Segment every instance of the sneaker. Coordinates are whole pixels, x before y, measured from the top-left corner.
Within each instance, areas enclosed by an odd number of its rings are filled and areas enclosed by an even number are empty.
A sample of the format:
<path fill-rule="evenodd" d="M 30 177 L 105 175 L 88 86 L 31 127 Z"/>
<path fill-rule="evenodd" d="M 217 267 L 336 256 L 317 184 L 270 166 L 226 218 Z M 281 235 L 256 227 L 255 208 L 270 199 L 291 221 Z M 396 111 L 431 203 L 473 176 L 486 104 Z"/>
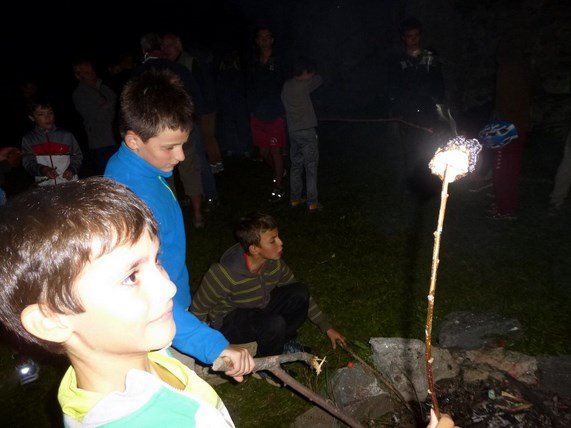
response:
<path fill-rule="evenodd" d="M 269 202 L 278 202 L 283 199 L 284 195 L 285 197 L 285 192 L 281 189 L 276 188 L 274 189 L 273 189 L 271 194 L 269 198 L 268 199 Z"/>
<path fill-rule="evenodd" d="M 319 203 L 311 203 L 313 204 L 309 204 L 308 209 L 309 213 L 315 213 L 323 210 L 323 205 Z"/>
<path fill-rule="evenodd" d="M 302 205 L 306 202 L 306 199 L 304 198 L 300 198 L 302 199 L 294 200 L 290 201 L 290 206 L 293 208 L 298 207 Z"/>
<path fill-rule="evenodd" d="M 284 344 L 283 353 L 286 354 L 296 353 L 301 352 L 312 353 L 312 349 L 308 347 L 303 345 L 295 339 L 291 339 Z"/>
<path fill-rule="evenodd" d="M 256 372 L 252 373 L 252 377 L 260 380 L 264 380 L 271 385 L 280 388 L 284 385 L 273 379 L 271 375 L 264 371 L 259 371 L 261 372 Z"/>

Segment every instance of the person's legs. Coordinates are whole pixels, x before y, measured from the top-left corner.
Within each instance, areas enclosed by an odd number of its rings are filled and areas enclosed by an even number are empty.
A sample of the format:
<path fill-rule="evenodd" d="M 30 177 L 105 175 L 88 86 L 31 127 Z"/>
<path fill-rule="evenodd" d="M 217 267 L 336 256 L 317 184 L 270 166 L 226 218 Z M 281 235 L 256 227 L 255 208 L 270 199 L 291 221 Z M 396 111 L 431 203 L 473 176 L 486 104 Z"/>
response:
<path fill-rule="evenodd" d="M 201 133 L 200 127 L 195 126 L 189 138 L 189 143 L 192 142 L 198 161 L 202 183 L 203 191 L 204 196 L 209 200 L 214 201 L 218 201 L 218 196 L 215 178 L 207 158 Z"/>
<path fill-rule="evenodd" d="M 524 145 L 528 135 L 524 132 L 520 132 L 519 137 L 501 149 L 497 150 L 495 158 L 494 171 L 494 185 L 497 215 L 501 217 L 507 215 L 515 215 L 519 207 L 519 181 L 521 169 L 521 163 Z"/>
<path fill-rule="evenodd" d="M 304 161 L 300 142 L 298 139 L 298 131 L 290 132 L 290 202 L 293 206 L 299 204 L 302 198 L 303 186 L 303 161 Z"/>
<path fill-rule="evenodd" d="M 194 218 L 193 221 L 196 227 L 203 227 L 203 219 L 201 207 L 202 205 L 202 192 L 203 194 L 202 181 L 200 167 L 193 142 L 190 138 L 189 141 L 183 146 L 185 155 L 185 160 L 178 165 L 178 171 L 185 195 L 189 197 L 192 206 Z"/>
<path fill-rule="evenodd" d="M 558 167 L 555 179 L 554 187 L 550 195 L 550 205 L 557 207 L 563 205 L 571 189 L 571 131 L 567 137 L 564 149 L 563 157 Z"/>
<path fill-rule="evenodd" d="M 220 330 L 230 343 L 244 343 L 256 341 L 258 345 L 257 352 L 258 357 L 281 354 L 285 343 L 296 336 L 297 332 L 307 317 L 309 302 L 309 294 L 307 288 L 298 282 L 274 289 L 271 294 L 270 303 L 263 309 L 237 309 L 226 315 Z"/>
<path fill-rule="evenodd" d="M 302 149 L 306 178 L 306 182 L 307 202 L 310 207 L 318 204 L 317 178 L 318 172 L 319 151 L 318 150 L 318 138 L 314 128 L 303 131 L 303 137 Z"/>
<path fill-rule="evenodd" d="M 200 125 L 205 148 L 208 160 L 210 164 L 222 164 L 222 158 L 219 147 L 215 134 L 216 112 L 200 115 Z"/>
<path fill-rule="evenodd" d="M 282 148 L 274 146 L 270 148 L 270 155 L 272 159 L 273 168 L 274 176 L 274 184 L 275 188 L 279 189 L 283 189 L 284 166 L 284 162 L 282 152 Z"/>

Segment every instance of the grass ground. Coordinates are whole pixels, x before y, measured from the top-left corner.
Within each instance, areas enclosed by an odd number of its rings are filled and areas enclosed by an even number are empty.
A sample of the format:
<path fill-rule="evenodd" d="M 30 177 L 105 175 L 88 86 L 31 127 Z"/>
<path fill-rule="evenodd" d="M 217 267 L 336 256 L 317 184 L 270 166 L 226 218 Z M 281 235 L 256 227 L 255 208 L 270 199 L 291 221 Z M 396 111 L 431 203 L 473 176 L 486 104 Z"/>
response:
<path fill-rule="evenodd" d="M 312 293 L 338 329 L 352 341 L 360 354 L 367 358 L 366 345 L 370 337 L 423 337 L 433 239 L 439 200 L 418 201 L 402 197 L 396 185 L 397 150 L 385 124 L 324 123 L 320 128 L 320 198 L 326 209 L 317 215 L 308 215 L 303 208 L 291 210 L 285 202 L 274 204 L 265 201 L 270 189 L 271 177 L 263 164 L 249 161 L 227 161 L 225 172 L 217 179 L 223 205 L 207 216 L 207 228 L 200 230 L 188 229 L 188 258 L 193 288 L 197 287 L 201 276 L 232 242 L 232 225 L 239 216 L 255 209 L 266 210 L 278 219 L 281 236 L 285 243 L 284 257 L 299 279 L 310 285 Z M 443 316 L 452 311 L 465 310 L 494 313 L 519 319 L 525 330 L 524 339 L 509 345 L 510 349 L 534 355 L 571 353 L 571 313 L 569 309 L 571 265 L 570 223 L 568 216 L 554 219 L 546 215 L 547 198 L 560 154 L 562 138 L 538 132 L 526 149 L 522 182 L 522 211 L 518 221 L 500 222 L 485 218 L 485 211 L 491 200 L 485 192 L 469 193 L 464 182 L 452 183 L 442 239 L 434 327 L 436 333 Z M 39 381 L 20 387 L 9 379 L 13 369 L 12 352 L 5 339 L 0 349 L 0 418 L 5 426 L 38 427 L 58 426 L 60 419 L 55 393 L 65 362 L 38 354 L 42 371 Z M 311 406 L 288 388 L 278 389 L 256 379 L 249 379 L 243 384 L 227 383 L 216 387 L 239 427 L 285 427 Z M 350 358 L 343 350 L 331 351 L 327 338 L 308 322 L 301 331 L 301 339 L 328 361 L 326 373 L 316 380 L 303 366 L 292 365 L 287 368 L 295 377 L 317 389 L 322 389 L 334 368 L 346 365 Z"/>

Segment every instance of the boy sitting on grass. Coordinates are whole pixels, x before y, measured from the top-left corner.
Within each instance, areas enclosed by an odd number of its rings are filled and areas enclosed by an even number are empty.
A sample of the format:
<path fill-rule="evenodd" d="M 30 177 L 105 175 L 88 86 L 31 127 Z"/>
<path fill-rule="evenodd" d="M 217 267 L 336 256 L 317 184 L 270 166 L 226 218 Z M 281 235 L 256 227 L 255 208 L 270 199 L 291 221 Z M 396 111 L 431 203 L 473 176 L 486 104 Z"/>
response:
<path fill-rule="evenodd" d="M 174 336 L 173 303 L 176 288 L 158 261 L 159 245 L 157 225 L 149 209 L 135 194 L 119 183 L 100 177 L 29 191 L 14 198 L 0 212 L 0 252 L 3 256 L 0 266 L 0 319 L 9 330 L 28 342 L 39 345 L 55 353 L 65 353 L 72 363 L 60 385 L 58 395 L 66 426 L 131 426 L 135 427 L 234 426 L 223 403 L 212 388 L 184 365 L 161 350 L 169 346 Z"/>
<path fill-rule="evenodd" d="M 279 237 L 277 223 L 272 216 L 257 212 L 242 218 L 234 229 L 238 243 L 231 247 L 223 254 L 219 263 L 213 264 L 205 275 L 197 292 L 193 299 L 191 309 L 198 318 L 209 322 L 212 327 L 219 329 L 231 343 L 244 343 L 256 341 L 258 345 L 256 356 L 261 357 L 305 350 L 295 339 L 297 332 L 307 317 L 326 333 L 335 349 L 338 340 L 345 345 L 345 337 L 332 327 L 325 315 L 309 295 L 307 287 L 301 283 L 297 282 L 292 272 L 282 259 L 283 243 Z"/>

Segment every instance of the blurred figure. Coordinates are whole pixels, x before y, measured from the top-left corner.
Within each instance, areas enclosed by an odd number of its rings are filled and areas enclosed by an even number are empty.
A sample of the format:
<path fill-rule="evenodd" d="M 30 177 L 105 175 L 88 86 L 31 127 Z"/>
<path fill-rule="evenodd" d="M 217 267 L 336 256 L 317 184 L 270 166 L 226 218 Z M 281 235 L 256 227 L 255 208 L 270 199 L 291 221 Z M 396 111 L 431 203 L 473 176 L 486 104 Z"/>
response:
<path fill-rule="evenodd" d="M 73 93 L 72 98 L 75 107 L 83 119 L 89 151 L 89 156 L 92 163 L 94 175 L 102 175 L 108 160 L 114 154 L 118 147 L 115 128 L 117 96 L 113 90 L 103 83 L 96 73 L 93 63 L 87 59 L 78 59 L 73 62 L 74 74 L 79 83 Z"/>
<path fill-rule="evenodd" d="M 249 124 L 249 118 L 246 97 L 246 88 L 245 73 L 239 53 L 237 49 L 232 49 L 224 54 L 218 65 L 218 69 L 216 81 L 218 114 L 217 119 L 217 129 L 219 133 L 220 146 L 227 156 L 233 156 L 249 158 L 252 156 L 252 139 Z"/>
<path fill-rule="evenodd" d="M 188 69 L 196 78 L 204 103 L 203 110 L 198 118 L 202 133 L 202 137 L 208 159 L 214 174 L 224 171 L 222 159 L 215 131 L 216 129 L 216 97 L 213 77 L 211 67 L 207 64 L 201 63 L 198 58 L 189 54 L 184 48 L 181 40 L 179 36 L 172 33 L 167 33 L 162 38 L 162 50 L 166 58 L 172 61 L 180 63 Z"/>
<path fill-rule="evenodd" d="M 567 136 L 564 148 L 563 156 L 561 160 L 556 173 L 554 186 L 550 196 L 548 215 L 552 216 L 560 216 L 565 210 L 565 202 L 571 188 L 571 130 Z"/>
<path fill-rule="evenodd" d="M 392 59 L 389 68 L 389 94 L 393 116 L 397 117 L 409 123 L 434 130 L 439 124 L 438 115 L 436 105 L 444 103 L 444 83 L 442 75 L 440 62 L 436 53 L 433 49 L 424 48 L 422 41 L 422 24 L 415 18 L 408 18 L 401 23 L 400 33 L 404 51 Z M 439 181 L 429 172 L 428 163 L 436 148 L 436 143 L 431 133 L 402 123 L 400 130 L 404 165 L 402 177 L 405 189 L 426 196 L 432 195 L 439 186 Z"/>
<path fill-rule="evenodd" d="M 262 27 L 255 32 L 255 43 L 256 51 L 248 70 L 247 91 L 250 114 L 250 122 L 253 144 L 259 148 L 261 157 L 271 169 L 273 173 L 273 189 L 269 197 L 270 202 L 280 201 L 285 195 L 283 180 L 285 173 L 282 150 L 286 145 L 285 121 L 284 116 L 285 112 L 281 99 L 281 92 L 284 79 L 282 65 L 274 50 L 274 35 L 269 28 Z"/>

